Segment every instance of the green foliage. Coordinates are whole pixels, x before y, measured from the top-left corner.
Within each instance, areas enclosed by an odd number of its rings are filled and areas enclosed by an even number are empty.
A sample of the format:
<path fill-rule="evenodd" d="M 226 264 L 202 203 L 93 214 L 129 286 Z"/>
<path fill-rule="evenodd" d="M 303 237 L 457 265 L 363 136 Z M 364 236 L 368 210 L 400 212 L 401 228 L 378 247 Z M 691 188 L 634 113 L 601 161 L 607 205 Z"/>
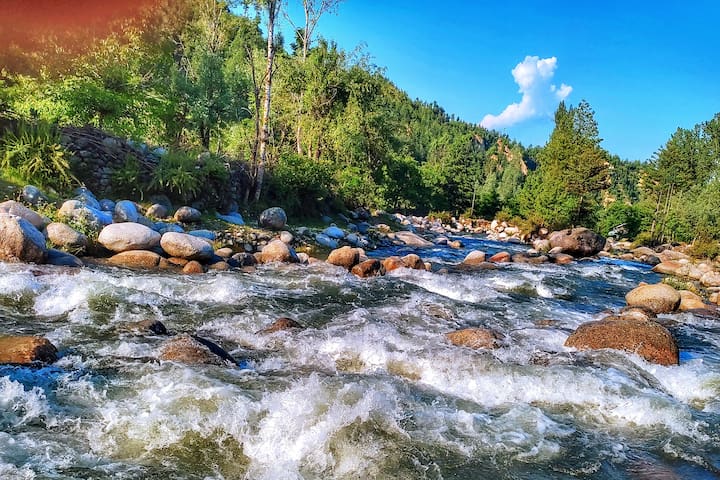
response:
<path fill-rule="evenodd" d="M 599 217 L 596 226 L 597 231 L 606 237 L 614 229 L 626 232 L 621 236 L 629 238 L 634 238 L 638 234 L 643 223 L 643 213 L 639 207 L 621 202 L 614 202 L 599 212 Z"/>
<path fill-rule="evenodd" d="M 187 202 L 193 199 L 202 191 L 208 189 L 211 185 L 227 181 L 229 175 L 228 168 L 221 157 L 206 152 L 198 156 L 192 153 L 178 150 L 171 150 L 161 157 L 148 186 L 149 190 L 164 193 L 170 193 L 183 202 Z"/>
<path fill-rule="evenodd" d="M 270 180 L 270 187 L 272 198 L 280 204 L 284 205 L 288 213 L 295 215 L 307 215 L 318 211 L 332 189 L 332 173 L 329 164 L 322 162 L 317 162 L 296 154 L 289 154 L 281 157 L 273 170 Z"/>
<path fill-rule="evenodd" d="M 139 161 L 134 156 L 128 156 L 122 168 L 113 171 L 112 178 L 113 189 L 118 193 L 129 197 L 142 196 L 143 192 L 145 186 L 139 183 L 141 176 L 141 167 Z"/>
<path fill-rule="evenodd" d="M 703 235 L 694 240 L 689 250 L 689 254 L 695 257 L 702 258 L 714 259 L 720 256 L 720 242 L 716 239 Z"/>
<path fill-rule="evenodd" d="M 17 176 L 27 183 L 31 183 L 44 187 L 49 187 L 59 190 L 67 189 L 78 181 L 71 175 L 68 159 L 69 155 L 60 143 L 60 134 L 56 127 L 45 122 L 37 122 L 31 123 L 20 121 L 14 129 L 6 133 L 0 142 L 0 167 L 11 174 Z"/>

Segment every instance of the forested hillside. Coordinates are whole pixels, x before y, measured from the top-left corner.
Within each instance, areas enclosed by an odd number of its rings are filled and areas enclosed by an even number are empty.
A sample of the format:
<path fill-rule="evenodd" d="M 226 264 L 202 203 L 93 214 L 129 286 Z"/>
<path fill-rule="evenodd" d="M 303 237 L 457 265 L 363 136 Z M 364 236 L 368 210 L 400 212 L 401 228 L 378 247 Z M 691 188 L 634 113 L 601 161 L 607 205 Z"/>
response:
<path fill-rule="evenodd" d="M 208 155 L 199 167 L 198 154 L 209 150 L 215 169 L 230 162 L 244 162 L 250 180 L 240 204 L 278 203 L 293 213 L 305 215 L 360 206 L 421 213 L 436 212 L 482 216 L 522 217 L 528 229 L 584 224 L 607 232 L 620 225 L 631 238 L 643 232 L 647 241 L 716 239 L 720 236 L 717 219 L 719 117 L 689 130 L 679 130 L 649 163 L 624 161 L 601 148 L 600 129 L 588 102 L 559 106 L 555 118 L 556 126 L 545 147 L 526 147 L 504 135 L 453 117 L 436 104 L 413 99 L 391 82 L 361 49 L 348 53 L 314 31 L 320 16 L 333 14 L 338 2 L 304 0 L 305 18 L 289 18 L 278 0 L 231 5 L 215 0 L 186 1 L 148 3 L 134 16 L 116 21 L 100 35 L 91 29 L 50 35 L 42 41 L 2 51 L 0 114 L 33 135 L 48 125 L 92 125 L 118 136 L 166 148 L 168 152 L 159 162 L 160 180 L 140 187 L 149 191 L 162 186 L 190 200 L 202 190 L 196 172 L 208 168 Z M 28 181 L 43 181 L 18 167 L 18 127 L 12 127 L 3 142 L 3 168 Z M 279 23 L 290 22 L 297 27 L 294 38 L 283 38 Z M 114 180 L 133 183 L 131 163 Z M 56 161 L 51 168 L 66 169 L 68 162 Z M 57 139 L 51 132 L 44 137 L 51 143 Z"/>

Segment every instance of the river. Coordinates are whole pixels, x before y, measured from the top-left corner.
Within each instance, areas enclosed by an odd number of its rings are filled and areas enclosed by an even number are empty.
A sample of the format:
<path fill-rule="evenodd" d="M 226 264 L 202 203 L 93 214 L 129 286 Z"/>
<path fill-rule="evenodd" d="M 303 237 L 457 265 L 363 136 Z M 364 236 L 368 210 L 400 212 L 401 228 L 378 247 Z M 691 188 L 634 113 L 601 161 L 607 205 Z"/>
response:
<path fill-rule="evenodd" d="M 45 368 L 0 367 L 0 479 L 530 479 L 716 479 L 720 468 L 720 321 L 686 313 L 660 317 L 679 341 L 682 364 L 670 368 L 648 363 L 636 355 L 615 351 L 576 352 L 562 346 L 566 338 L 581 323 L 600 318 L 605 310 L 623 307 L 625 293 L 642 281 L 657 282 L 661 278 L 642 264 L 603 259 L 563 265 L 506 264 L 495 270 L 464 271 L 451 268 L 473 247 L 489 252 L 525 248 L 467 237 L 461 250 L 438 248 L 417 251 L 424 259 L 450 267 L 446 274 L 402 269 L 380 278 L 360 279 L 324 263 L 307 266 L 262 266 L 254 273 L 222 272 L 193 276 L 92 267 L 71 272 L 54 268 L 0 263 L 0 319 L 3 333 L 44 335 L 60 348 L 61 360 Z M 125 326 L 144 319 L 158 319 L 174 332 L 191 332 L 218 342 L 240 360 L 238 367 L 190 366 L 155 360 L 164 336 L 133 334 Z M 492 328 L 505 334 L 501 347 L 491 352 L 452 346 L 442 334 L 468 325 Z M 282 315 L 306 325 L 305 330 L 256 334 Z M 371 253 L 380 256 L 413 251 L 391 249 Z"/>

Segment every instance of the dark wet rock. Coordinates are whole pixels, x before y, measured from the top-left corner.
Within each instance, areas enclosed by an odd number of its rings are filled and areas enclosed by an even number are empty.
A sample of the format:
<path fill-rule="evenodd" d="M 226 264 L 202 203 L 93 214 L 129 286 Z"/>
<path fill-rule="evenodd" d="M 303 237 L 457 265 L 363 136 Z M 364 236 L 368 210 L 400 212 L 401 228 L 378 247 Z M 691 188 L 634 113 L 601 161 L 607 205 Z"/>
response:
<path fill-rule="evenodd" d="M 637 306 L 645 308 L 655 313 L 669 313 L 674 311 L 679 307 L 681 299 L 679 292 L 667 284 L 660 283 L 652 285 L 642 285 L 632 290 L 626 294 L 626 301 L 629 306 Z"/>
<path fill-rule="evenodd" d="M 218 365 L 237 364 L 236 360 L 226 351 L 222 347 L 211 341 L 195 335 L 182 334 L 174 337 L 168 340 L 161 346 L 159 358 L 165 361 L 171 361 L 188 364 L 201 364 Z"/>
<path fill-rule="evenodd" d="M 606 239 L 602 236 L 584 227 L 555 231 L 550 234 L 548 239 L 552 248 L 561 248 L 563 253 L 569 254 L 575 257 L 587 257 L 595 255 L 605 247 Z"/>
<path fill-rule="evenodd" d="M 16 263 L 20 262 L 41 264 L 45 262 L 47 257 L 47 251 L 45 238 L 41 232 L 26 219 L 10 214 L 0 214 L 0 261 Z"/>
<path fill-rule="evenodd" d="M 259 226 L 272 230 L 282 230 L 285 226 L 287 222 L 287 216 L 284 210 L 279 207 L 271 207 L 262 212 L 259 218 Z"/>
<path fill-rule="evenodd" d="M 47 264 L 57 266 L 78 268 L 84 266 L 83 262 L 75 256 L 69 253 L 59 250 L 53 249 L 49 249 L 46 261 Z"/>
<path fill-rule="evenodd" d="M 57 349 L 49 340 L 43 337 L 33 336 L 0 336 L 0 364 L 11 364 L 24 365 L 31 364 L 35 362 L 52 363 L 57 360 Z"/>
<path fill-rule="evenodd" d="M 259 334 L 267 334 L 279 331 L 297 329 L 302 329 L 304 328 L 301 324 L 294 320 L 290 318 L 284 317 L 280 317 L 267 327 L 257 332 Z"/>
<path fill-rule="evenodd" d="M 370 259 L 356 265 L 351 269 L 351 273 L 361 278 L 364 278 L 383 275 L 385 272 L 383 265 L 379 260 L 375 259 Z"/>
<path fill-rule="evenodd" d="M 253 254 L 245 252 L 235 253 L 231 258 L 238 263 L 240 267 L 251 267 L 257 264 L 257 259 Z"/>
<path fill-rule="evenodd" d="M 146 333 L 158 335 L 167 335 L 168 331 L 165 325 L 160 320 L 154 319 L 147 319 L 130 323 L 124 326 L 124 329 L 133 333 L 140 334 L 146 334 Z"/>
<path fill-rule="evenodd" d="M 174 217 L 175 220 L 182 223 L 195 223 L 200 222 L 201 218 L 201 213 L 198 209 L 188 206 L 182 206 L 175 212 Z"/>
<path fill-rule="evenodd" d="M 454 345 L 467 347 L 475 349 L 494 349 L 500 346 L 499 341 L 502 339 L 499 334 L 489 329 L 473 327 L 474 328 L 467 328 L 451 332 L 445 334 L 445 337 Z"/>

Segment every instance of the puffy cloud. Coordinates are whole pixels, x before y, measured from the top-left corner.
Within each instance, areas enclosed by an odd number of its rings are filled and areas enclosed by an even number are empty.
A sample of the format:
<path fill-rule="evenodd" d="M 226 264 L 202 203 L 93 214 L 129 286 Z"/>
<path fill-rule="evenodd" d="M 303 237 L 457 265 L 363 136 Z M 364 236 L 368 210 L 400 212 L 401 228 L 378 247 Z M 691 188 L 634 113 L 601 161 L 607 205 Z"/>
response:
<path fill-rule="evenodd" d="M 564 100 L 572 92 L 572 87 L 563 83 L 558 87 L 551 82 L 557 67 L 557 57 L 541 59 L 537 56 L 525 56 L 527 57 L 512 70 L 512 74 L 515 81 L 519 86 L 519 93 L 523 94 L 520 103 L 513 103 L 509 105 L 498 115 L 485 115 L 480 124 L 484 127 L 490 129 L 500 129 L 511 126 L 526 120 L 552 114 L 560 101 Z"/>

